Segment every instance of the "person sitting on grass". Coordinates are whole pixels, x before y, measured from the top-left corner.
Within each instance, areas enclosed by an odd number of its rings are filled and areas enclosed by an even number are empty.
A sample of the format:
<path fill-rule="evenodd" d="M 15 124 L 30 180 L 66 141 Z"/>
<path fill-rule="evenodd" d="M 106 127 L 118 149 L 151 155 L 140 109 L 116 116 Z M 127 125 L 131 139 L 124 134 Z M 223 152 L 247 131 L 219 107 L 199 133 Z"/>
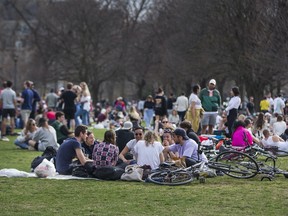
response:
<path fill-rule="evenodd" d="M 29 119 L 24 129 L 22 130 L 20 135 L 15 139 L 14 144 L 22 149 L 28 149 L 29 147 L 28 141 L 32 139 L 34 135 L 38 128 L 34 119 Z"/>
<path fill-rule="evenodd" d="M 84 152 L 84 155 L 90 159 L 92 159 L 92 156 L 93 150 L 96 144 L 98 144 L 98 143 L 95 139 L 94 134 L 90 131 L 87 132 L 87 136 L 86 140 L 85 140 L 81 143 L 83 154 Z"/>
<path fill-rule="evenodd" d="M 136 154 L 136 158 L 137 164 L 141 166 L 145 165 L 149 165 L 150 166 L 152 170 L 158 168 L 160 164 L 160 163 L 164 162 L 163 150 L 164 148 L 160 142 L 158 141 L 159 139 L 155 132 L 151 131 L 147 131 L 144 136 L 144 140 L 142 140 L 138 141 L 134 148 L 134 150 Z"/>
<path fill-rule="evenodd" d="M 109 130 L 105 132 L 103 142 L 102 142 L 94 146 L 92 157 L 93 159 L 93 165 L 97 168 L 108 166 L 116 166 L 116 164 L 118 160 L 119 150 L 118 146 L 116 146 L 116 135 L 114 131 L 113 130 Z"/>
<path fill-rule="evenodd" d="M 57 142 L 61 145 L 65 139 L 69 138 L 74 136 L 73 132 L 69 131 L 69 130 L 65 123 L 65 116 L 63 112 L 61 111 L 57 111 L 55 117 L 56 115 L 56 119 L 51 125 L 56 131 L 57 138 Z"/>
<path fill-rule="evenodd" d="M 73 159 L 77 158 L 81 164 L 82 165 L 84 166 L 86 162 L 93 162 L 93 161 L 85 157 L 85 156 L 81 149 L 81 142 L 82 142 L 87 139 L 87 126 L 81 125 L 80 125 L 75 128 L 75 137 L 66 139 L 59 148 L 57 152 L 56 159 L 56 170 L 59 174 L 66 175 L 71 175 L 72 173 L 73 167 L 69 165 L 73 162 Z"/>
<path fill-rule="evenodd" d="M 263 132 L 264 137 L 261 141 L 262 145 L 263 143 L 264 148 L 270 148 L 277 147 L 279 152 L 277 152 L 279 155 L 284 154 L 288 154 L 288 142 L 283 140 L 281 137 L 275 134 L 276 135 L 271 135 L 268 129 L 264 129 Z"/>
<path fill-rule="evenodd" d="M 198 144 L 193 140 L 188 137 L 185 130 L 182 128 L 176 128 L 173 132 L 173 138 L 175 142 L 173 145 L 165 147 L 164 152 L 165 153 L 174 152 L 174 153 L 178 152 L 179 156 L 179 157 L 175 162 L 177 166 L 188 167 L 194 164 L 199 161 L 203 161 L 207 162 L 208 161 L 206 157 L 202 152 L 201 155 L 198 151 Z"/>
<path fill-rule="evenodd" d="M 136 153 L 135 155 L 134 147 L 139 140 L 143 140 L 143 128 L 139 126 L 138 127 L 134 129 L 134 133 L 135 139 L 130 140 L 126 145 L 119 155 L 119 159 L 121 159 L 124 163 L 129 164 L 135 159 Z"/>
<path fill-rule="evenodd" d="M 235 123 L 234 121 L 232 136 L 232 147 L 237 148 L 244 148 L 248 146 L 253 145 L 253 138 L 251 134 L 248 129 L 244 128 L 246 127 L 245 122 L 241 121 L 236 121 Z"/>
<path fill-rule="evenodd" d="M 56 132 L 54 128 L 48 124 L 48 120 L 45 118 L 40 118 L 39 121 L 38 125 L 39 127 L 35 133 L 32 138 L 32 140 L 29 140 L 28 143 L 30 147 L 29 149 L 32 150 L 44 151 L 48 146 L 52 146 L 55 150 L 58 150 L 59 146 L 58 142 L 57 144 Z"/>

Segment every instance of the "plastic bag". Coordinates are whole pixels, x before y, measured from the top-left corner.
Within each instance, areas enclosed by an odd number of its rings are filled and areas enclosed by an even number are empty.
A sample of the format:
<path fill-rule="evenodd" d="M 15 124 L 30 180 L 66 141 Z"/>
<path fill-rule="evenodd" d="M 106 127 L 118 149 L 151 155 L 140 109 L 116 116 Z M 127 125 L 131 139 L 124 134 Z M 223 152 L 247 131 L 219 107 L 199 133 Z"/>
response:
<path fill-rule="evenodd" d="M 35 169 L 34 171 L 37 177 L 41 178 L 45 178 L 49 176 L 51 176 L 51 177 L 56 175 L 56 171 L 55 167 L 53 163 L 49 161 L 45 158 Z"/>
<path fill-rule="evenodd" d="M 133 164 L 135 165 L 130 165 L 126 166 L 125 171 L 126 172 L 122 174 L 121 179 L 121 180 L 132 181 L 144 181 L 142 180 L 143 174 L 143 167 L 142 169 L 139 165 Z"/>

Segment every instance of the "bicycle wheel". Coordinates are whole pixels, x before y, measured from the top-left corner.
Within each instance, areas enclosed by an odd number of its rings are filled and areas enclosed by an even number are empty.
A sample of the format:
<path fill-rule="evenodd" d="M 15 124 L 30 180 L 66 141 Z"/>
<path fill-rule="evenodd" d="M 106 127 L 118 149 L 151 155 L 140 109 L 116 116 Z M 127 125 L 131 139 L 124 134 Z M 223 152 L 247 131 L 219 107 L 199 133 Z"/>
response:
<path fill-rule="evenodd" d="M 216 158 L 216 162 L 211 162 L 211 164 L 209 167 L 222 171 L 225 174 L 231 177 L 242 179 L 246 179 L 251 178 L 258 174 L 259 170 L 258 164 L 257 163 L 253 158 L 246 154 L 241 152 L 233 151 L 229 151 L 227 152 L 223 152 L 219 154 Z"/>
<path fill-rule="evenodd" d="M 152 182 L 156 184 L 164 185 L 168 185 L 172 186 L 181 185 L 189 183 L 193 181 L 193 177 L 190 173 L 183 171 L 172 171 L 168 172 L 159 172 L 153 173 L 148 176 L 148 181 Z"/>

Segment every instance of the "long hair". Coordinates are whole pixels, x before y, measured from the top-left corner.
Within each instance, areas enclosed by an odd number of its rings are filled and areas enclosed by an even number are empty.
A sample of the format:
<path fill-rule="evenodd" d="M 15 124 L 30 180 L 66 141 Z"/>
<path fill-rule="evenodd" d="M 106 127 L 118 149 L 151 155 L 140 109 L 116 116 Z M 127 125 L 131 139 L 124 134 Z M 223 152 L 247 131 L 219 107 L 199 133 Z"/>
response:
<path fill-rule="evenodd" d="M 146 146 L 150 146 L 148 145 L 155 143 L 153 142 L 158 140 L 158 137 L 154 131 L 147 131 L 144 136 L 144 138 Z"/>
<path fill-rule="evenodd" d="M 264 114 L 263 112 L 260 112 L 257 119 L 255 123 L 255 128 L 259 130 L 262 130 L 265 123 Z"/>
<path fill-rule="evenodd" d="M 87 84 L 86 82 L 81 82 L 80 85 L 82 89 L 82 95 L 85 96 L 90 96 L 91 95 Z"/>
<path fill-rule="evenodd" d="M 32 132 L 32 129 L 35 124 L 36 126 L 36 123 L 34 119 L 30 118 L 27 122 L 25 126 L 25 134 L 29 133 L 27 132 Z"/>
<path fill-rule="evenodd" d="M 104 139 L 103 142 L 113 144 L 115 145 L 116 137 L 116 135 L 114 131 L 113 130 L 109 130 L 107 131 L 106 131 L 104 135 Z"/>

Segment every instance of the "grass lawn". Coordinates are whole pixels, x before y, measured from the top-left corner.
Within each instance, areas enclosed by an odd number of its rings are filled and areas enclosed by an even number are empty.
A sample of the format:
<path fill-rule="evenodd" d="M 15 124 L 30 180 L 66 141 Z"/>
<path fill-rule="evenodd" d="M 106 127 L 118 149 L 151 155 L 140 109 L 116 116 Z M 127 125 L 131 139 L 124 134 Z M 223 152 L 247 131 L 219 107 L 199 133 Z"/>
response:
<path fill-rule="evenodd" d="M 287 188 L 288 180 L 279 175 L 272 181 L 261 181 L 259 176 L 246 180 L 240 180 L 231 178 L 226 176 L 207 179 L 205 184 L 200 184 L 197 180 L 185 186 L 161 186 L 150 183 L 146 183 L 115 181 L 77 180 L 53 180 L 33 178 L 12 178 L 0 177 L 0 200 L 1 206 L 0 215 L 104 215 L 288 215 L 288 192 Z M 13 137 L 9 137 L 11 142 L 6 142 L 0 141 L 0 169 L 7 168 L 14 168 L 28 172 L 30 169 L 30 164 L 33 158 L 41 154 L 40 152 L 34 152 L 17 149 L 13 143 Z M 288 169 L 288 158 L 279 158 L 277 162 L 284 169 Z M 96 137 L 102 140 L 104 131 L 95 130 Z"/>

